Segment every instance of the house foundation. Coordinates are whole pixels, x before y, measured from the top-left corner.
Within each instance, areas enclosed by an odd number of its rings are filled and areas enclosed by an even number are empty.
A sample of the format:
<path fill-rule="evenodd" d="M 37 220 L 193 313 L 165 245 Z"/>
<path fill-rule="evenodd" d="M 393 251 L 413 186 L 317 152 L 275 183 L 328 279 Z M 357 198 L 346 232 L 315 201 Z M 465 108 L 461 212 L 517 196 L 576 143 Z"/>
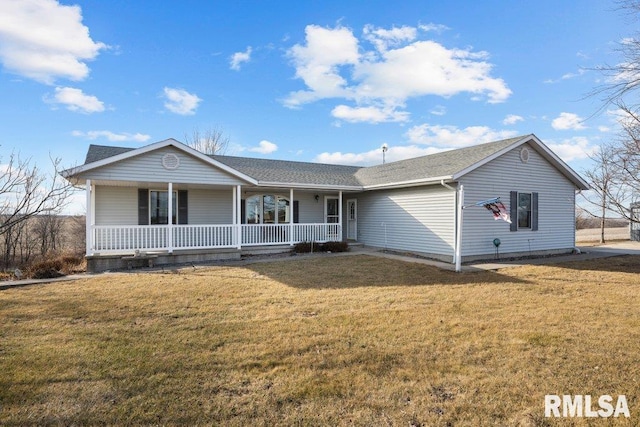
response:
<path fill-rule="evenodd" d="M 240 260 L 242 252 L 236 249 L 217 249 L 219 250 L 196 251 L 183 251 L 171 253 L 145 253 L 135 256 L 120 254 L 114 254 L 104 255 L 96 254 L 86 257 L 88 273 L 97 273 L 114 270 L 123 270 L 142 267 L 155 266 L 176 265 L 190 263 L 202 263 L 220 261 Z"/>

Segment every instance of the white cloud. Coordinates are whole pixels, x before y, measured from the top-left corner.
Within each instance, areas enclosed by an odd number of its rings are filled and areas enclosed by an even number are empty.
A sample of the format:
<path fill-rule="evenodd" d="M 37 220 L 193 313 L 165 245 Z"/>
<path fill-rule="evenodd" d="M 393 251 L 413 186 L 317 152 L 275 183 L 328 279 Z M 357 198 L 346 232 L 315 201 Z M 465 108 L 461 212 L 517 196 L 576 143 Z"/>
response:
<path fill-rule="evenodd" d="M 331 113 L 333 117 L 352 123 L 359 122 L 377 123 L 386 122 L 404 122 L 408 121 L 409 116 L 408 112 L 394 110 L 386 107 L 380 108 L 374 106 L 364 107 L 351 107 L 344 105 L 338 105 L 333 109 Z"/>
<path fill-rule="evenodd" d="M 171 112 L 181 115 L 193 115 L 199 104 L 202 100 L 196 95 L 188 92 L 182 89 L 165 87 L 164 90 L 164 95 L 167 100 L 164 105 Z"/>
<path fill-rule="evenodd" d="M 419 29 L 426 32 L 432 32 L 441 33 L 445 31 L 450 29 L 446 25 L 430 23 L 428 24 L 423 24 L 419 25 Z"/>
<path fill-rule="evenodd" d="M 594 154 L 595 154 L 598 149 L 598 145 L 591 145 L 588 139 L 584 137 L 574 137 L 569 139 L 565 139 L 559 142 L 547 141 L 546 144 L 551 150 L 566 162 L 569 162 L 575 160 L 585 159 Z"/>
<path fill-rule="evenodd" d="M 239 71 L 242 63 L 249 62 L 251 58 L 252 49 L 250 45 L 245 52 L 237 52 L 232 55 L 230 59 L 230 68 L 233 70 Z"/>
<path fill-rule="evenodd" d="M 564 80 L 567 80 L 582 76 L 583 75 L 588 71 L 584 69 L 580 69 L 576 72 L 572 72 L 566 73 L 563 75 L 558 79 L 548 79 L 544 81 L 544 83 L 551 84 L 559 83 L 560 82 Z"/>
<path fill-rule="evenodd" d="M 399 27 L 394 27 L 388 30 L 387 29 L 377 28 L 371 25 L 366 25 L 363 30 L 364 38 L 373 44 L 380 53 L 387 50 L 389 46 L 398 46 L 405 42 L 414 41 L 417 35 L 417 31 L 416 28 L 407 26 Z"/>
<path fill-rule="evenodd" d="M 406 134 L 410 142 L 418 144 L 424 144 L 439 147 L 443 147 L 456 148 L 469 146 L 486 142 L 490 142 L 510 138 L 516 136 L 516 132 L 508 130 L 494 130 L 485 126 L 472 126 L 462 129 L 452 126 L 447 126 L 423 124 L 409 129 Z"/>
<path fill-rule="evenodd" d="M 285 101 L 286 106 L 295 108 L 302 104 L 315 101 L 322 98 L 341 97 L 353 98 L 345 88 L 347 81 L 337 72 L 340 66 L 354 65 L 359 61 L 358 42 L 349 29 L 339 27 L 335 29 L 329 29 L 314 25 L 310 25 L 305 28 L 306 38 L 306 46 L 296 44 L 287 52 L 296 69 L 296 77 L 302 79 L 310 90 L 304 90 L 291 93 Z"/>
<path fill-rule="evenodd" d="M 26 0 L 12 1 L 0 1 L 0 60 L 8 71 L 47 84 L 53 84 L 56 79 L 63 78 L 77 81 L 85 79 L 90 72 L 86 62 L 95 58 L 101 50 L 109 47 L 103 43 L 93 41 L 89 34 L 89 29 L 82 24 L 81 7 L 62 5 L 54 0 Z"/>
<path fill-rule="evenodd" d="M 611 130 L 611 128 L 607 126 L 602 125 L 597 127 L 599 131 L 604 133 L 612 131 Z"/>
<path fill-rule="evenodd" d="M 47 96 L 44 98 L 45 102 L 53 104 L 60 104 L 65 105 L 68 110 L 87 114 L 99 112 L 103 112 L 105 109 L 103 102 L 93 95 L 85 95 L 81 89 L 67 87 L 56 87 L 53 97 Z"/>
<path fill-rule="evenodd" d="M 491 76 L 492 66 L 487 60 L 489 55 L 485 52 L 475 52 L 470 49 L 450 49 L 434 41 L 418 39 L 418 33 L 415 28 L 406 26 L 387 29 L 377 28 L 367 24 L 363 31 L 363 39 L 371 43 L 374 49 L 366 50 L 350 29 L 344 27 L 326 28 L 310 24 L 306 29 L 305 44 L 295 44 L 288 52 L 296 71 L 296 77 L 304 82 L 306 89 L 290 93 L 284 101 L 285 106 L 293 108 L 322 99 L 337 98 L 355 102 L 358 109 L 374 106 L 378 108 L 382 105 L 391 111 L 404 106 L 408 98 L 432 95 L 448 97 L 465 92 L 471 94 L 473 99 L 485 99 L 490 103 L 504 102 L 512 93 L 503 80 Z M 394 120 L 394 116 L 389 116 L 388 120 Z"/>
<path fill-rule="evenodd" d="M 128 141 L 139 142 L 145 142 L 150 139 L 150 135 L 138 133 L 133 134 L 129 133 L 115 133 L 110 131 L 104 130 L 88 131 L 86 132 L 75 130 L 71 132 L 73 136 L 86 138 L 90 140 L 94 140 L 100 138 L 104 138 L 112 142 L 124 142 Z"/>
<path fill-rule="evenodd" d="M 278 147 L 276 144 L 266 140 L 262 140 L 257 147 L 253 147 L 248 149 L 248 151 L 255 152 L 263 154 L 270 154 L 276 151 L 277 151 Z"/>
<path fill-rule="evenodd" d="M 502 123 L 505 125 L 512 125 L 518 123 L 516 122 L 524 121 L 524 117 L 517 115 L 511 114 L 506 116 Z"/>
<path fill-rule="evenodd" d="M 556 130 L 578 130 L 585 129 L 585 126 L 583 124 L 583 119 L 576 114 L 572 113 L 562 112 L 559 116 L 552 121 L 551 126 Z"/>
<path fill-rule="evenodd" d="M 429 111 L 431 113 L 430 114 L 438 116 L 444 116 L 447 112 L 446 106 L 438 105 Z"/>
<path fill-rule="evenodd" d="M 383 159 L 381 147 L 367 152 L 358 153 L 326 152 L 320 154 L 315 157 L 314 161 L 322 163 L 354 165 L 370 165 L 381 164 Z M 414 145 L 406 146 L 390 146 L 385 154 L 386 161 L 390 162 L 432 154 L 443 151 L 445 149 L 432 147 L 422 147 Z"/>

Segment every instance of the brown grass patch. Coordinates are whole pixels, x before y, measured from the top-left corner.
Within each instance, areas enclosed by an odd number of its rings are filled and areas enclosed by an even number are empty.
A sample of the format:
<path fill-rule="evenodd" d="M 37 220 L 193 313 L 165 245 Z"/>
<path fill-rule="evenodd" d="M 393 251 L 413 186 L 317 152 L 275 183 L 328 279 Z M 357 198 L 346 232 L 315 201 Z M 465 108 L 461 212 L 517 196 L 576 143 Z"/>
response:
<path fill-rule="evenodd" d="M 564 425 L 566 420 L 544 419 L 544 394 L 626 394 L 632 419 L 617 419 L 617 424 L 635 425 L 640 416 L 639 396 L 640 386 L 640 303 L 638 297 L 639 257 L 624 257 L 552 266 L 533 266 L 461 275 L 427 266 L 365 256 L 344 256 L 254 264 L 247 267 L 188 268 L 172 273 L 100 275 L 86 280 L 2 291 L 0 297 L 0 425 L 56 424 L 387 425 Z M 574 419 L 575 425 L 588 425 L 588 419 Z"/>

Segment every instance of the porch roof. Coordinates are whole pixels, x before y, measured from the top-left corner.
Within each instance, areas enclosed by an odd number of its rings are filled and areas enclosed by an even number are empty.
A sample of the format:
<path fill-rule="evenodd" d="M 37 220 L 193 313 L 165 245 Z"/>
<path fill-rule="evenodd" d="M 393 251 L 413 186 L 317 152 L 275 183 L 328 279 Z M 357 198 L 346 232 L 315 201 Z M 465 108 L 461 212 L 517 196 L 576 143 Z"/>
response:
<path fill-rule="evenodd" d="M 369 167 L 350 166 L 279 160 L 213 155 L 208 156 L 213 162 L 254 180 L 261 186 L 282 186 L 321 187 L 341 189 L 359 190 L 429 184 L 443 181 L 455 181 L 464 175 L 505 153 L 523 144 L 528 143 L 578 188 L 587 189 L 588 184 L 535 136 L 532 134 L 443 152 Z M 97 145 L 90 145 L 85 162 L 86 166 L 96 162 L 103 162 L 112 157 L 122 155 L 138 149 Z M 171 141 L 179 148 L 190 149 L 177 141 Z"/>

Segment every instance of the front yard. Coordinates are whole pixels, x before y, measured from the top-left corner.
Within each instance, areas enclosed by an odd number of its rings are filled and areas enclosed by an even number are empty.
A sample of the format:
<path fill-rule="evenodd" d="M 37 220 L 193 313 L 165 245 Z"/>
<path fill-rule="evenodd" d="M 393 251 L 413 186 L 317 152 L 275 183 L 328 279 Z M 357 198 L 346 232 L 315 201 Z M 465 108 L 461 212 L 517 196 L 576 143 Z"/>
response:
<path fill-rule="evenodd" d="M 628 256 L 552 266 L 521 267 L 492 272 L 458 274 L 426 266 L 360 255 L 253 264 L 243 267 L 187 268 L 171 272 L 101 275 L 84 280 L 0 291 L 0 425 L 48 424 L 273 425 L 566 425 L 566 420 L 544 418 L 544 395 L 626 395 L 632 418 L 615 419 L 621 426 L 640 423 L 640 257 Z M 574 419 L 580 426 L 589 419 Z"/>

